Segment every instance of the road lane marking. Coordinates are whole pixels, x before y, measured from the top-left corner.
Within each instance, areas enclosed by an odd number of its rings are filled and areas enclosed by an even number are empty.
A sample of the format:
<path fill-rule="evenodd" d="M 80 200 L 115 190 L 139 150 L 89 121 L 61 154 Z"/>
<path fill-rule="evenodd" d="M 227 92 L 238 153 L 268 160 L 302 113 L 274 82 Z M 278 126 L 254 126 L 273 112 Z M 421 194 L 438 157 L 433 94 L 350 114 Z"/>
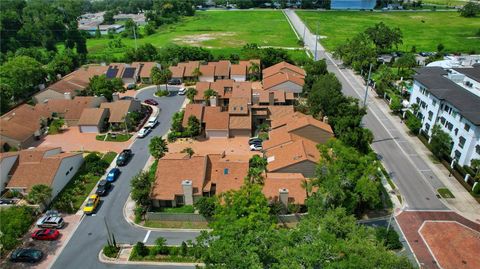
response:
<path fill-rule="evenodd" d="M 143 243 L 146 243 L 150 235 L 151 231 L 152 230 L 148 230 L 148 232 L 146 234 L 144 240 L 143 238 Z"/>

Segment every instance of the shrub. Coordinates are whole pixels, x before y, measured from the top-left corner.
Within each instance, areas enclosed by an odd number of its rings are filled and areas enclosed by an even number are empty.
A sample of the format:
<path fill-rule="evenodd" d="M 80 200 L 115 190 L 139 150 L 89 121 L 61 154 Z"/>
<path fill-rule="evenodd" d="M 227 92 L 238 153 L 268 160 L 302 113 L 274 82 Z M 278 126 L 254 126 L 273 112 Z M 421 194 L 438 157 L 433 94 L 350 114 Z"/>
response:
<path fill-rule="evenodd" d="M 103 249 L 103 251 L 104 255 L 110 258 L 116 258 L 117 255 L 120 249 L 119 247 L 116 247 L 112 245 L 105 245 Z"/>
<path fill-rule="evenodd" d="M 137 256 L 140 257 L 144 257 L 148 255 L 149 253 L 149 251 L 147 247 L 141 242 L 137 242 L 133 248 L 132 252 Z"/>
<path fill-rule="evenodd" d="M 167 90 L 163 90 L 161 89 L 157 91 L 155 95 L 159 97 L 167 96 L 169 95 L 169 91 Z"/>
<path fill-rule="evenodd" d="M 142 221 L 144 213 L 144 208 L 139 206 L 137 207 L 136 207 L 134 211 L 135 217 L 134 222 L 138 224 L 139 223 Z"/>
<path fill-rule="evenodd" d="M 156 254 L 167 255 L 169 252 L 169 250 L 167 246 L 166 245 L 166 239 L 162 237 L 160 237 L 155 240 L 155 246 L 152 248 L 156 250 L 154 251 Z"/>
<path fill-rule="evenodd" d="M 475 184 L 474 182 L 474 185 L 472 189 L 472 192 L 475 194 L 480 194 L 480 182 L 476 182 Z"/>
<path fill-rule="evenodd" d="M 394 230 L 393 229 L 389 229 L 387 234 L 387 229 L 384 227 L 380 227 L 375 229 L 377 241 L 383 241 L 386 248 L 390 250 L 395 250 L 400 249 L 404 246 L 400 242 L 398 233 Z"/>
<path fill-rule="evenodd" d="M 188 254 L 188 247 L 185 241 L 183 241 L 181 245 L 180 252 L 181 256 L 187 256 Z"/>
<path fill-rule="evenodd" d="M 24 206 L 14 206 L 0 210 L 0 218 L 1 222 L 0 229 L 2 236 L 0 236 L 0 243 L 6 251 L 12 249 L 17 245 L 18 241 L 17 239 L 27 232 L 31 225 L 34 220 L 35 215 L 32 208 Z"/>
<path fill-rule="evenodd" d="M 215 212 L 216 204 L 215 198 L 213 197 L 200 197 L 195 203 L 195 208 L 197 208 L 198 209 L 200 214 L 205 217 L 208 218 L 213 216 Z"/>
<path fill-rule="evenodd" d="M 422 125 L 421 120 L 419 119 L 415 116 L 409 110 L 407 113 L 407 117 L 406 124 L 410 131 L 416 135 L 418 135 Z"/>
<path fill-rule="evenodd" d="M 265 132 L 260 133 L 258 134 L 258 138 L 259 138 L 263 141 L 268 140 L 269 138 L 269 134 Z"/>

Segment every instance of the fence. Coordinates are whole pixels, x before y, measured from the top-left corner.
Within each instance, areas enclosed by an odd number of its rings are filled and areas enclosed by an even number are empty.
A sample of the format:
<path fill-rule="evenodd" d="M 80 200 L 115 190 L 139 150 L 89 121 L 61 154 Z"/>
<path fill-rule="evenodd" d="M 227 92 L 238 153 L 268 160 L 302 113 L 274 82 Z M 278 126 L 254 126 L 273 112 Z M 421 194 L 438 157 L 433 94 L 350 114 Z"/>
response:
<path fill-rule="evenodd" d="M 176 213 L 154 212 L 147 212 L 145 216 L 146 220 L 169 221 L 197 222 L 207 222 L 208 220 L 200 214 L 190 213 Z M 292 223 L 300 221 L 300 219 L 307 214 L 291 214 L 289 215 L 277 215 L 277 219 L 279 223 Z"/>

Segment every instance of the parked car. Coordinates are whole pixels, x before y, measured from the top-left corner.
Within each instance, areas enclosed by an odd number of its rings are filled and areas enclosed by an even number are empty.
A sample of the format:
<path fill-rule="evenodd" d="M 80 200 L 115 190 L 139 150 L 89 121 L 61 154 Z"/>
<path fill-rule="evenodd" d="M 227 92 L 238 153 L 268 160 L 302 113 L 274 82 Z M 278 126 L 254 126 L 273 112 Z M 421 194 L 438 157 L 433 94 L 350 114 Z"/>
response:
<path fill-rule="evenodd" d="M 61 217 L 61 215 L 59 211 L 55 210 L 47 210 L 45 214 L 46 216 L 53 217 Z"/>
<path fill-rule="evenodd" d="M 120 174 L 120 169 L 116 168 L 112 168 L 107 175 L 106 180 L 108 182 L 113 182 L 117 179 Z"/>
<path fill-rule="evenodd" d="M 157 106 L 158 104 L 158 102 L 153 99 L 147 99 L 143 102 L 150 105 Z"/>
<path fill-rule="evenodd" d="M 62 229 L 65 224 L 65 223 L 62 217 L 54 216 L 47 216 L 45 215 L 39 219 L 36 224 L 38 228 L 47 228 Z"/>
<path fill-rule="evenodd" d="M 260 145 L 263 141 L 263 140 L 257 137 L 253 137 L 251 138 L 250 138 L 248 142 L 250 144 L 248 145 L 256 144 L 260 143 Z"/>
<path fill-rule="evenodd" d="M 25 262 L 34 263 L 38 262 L 42 259 L 43 255 L 43 252 L 37 249 L 29 248 L 19 248 L 12 252 L 10 256 L 10 261 L 15 262 Z"/>
<path fill-rule="evenodd" d="M 100 201 L 100 199 L 98 195 L 96 194 L 92 194 L 94 195 L 90 195 L 84 208 L 84 213 L 88 215 L 94 213 Z"/>
<path fill-rule="evenodd" d="M 252 144 L 251 146 L 250 144 L 250 150 L 253 151 L 259 151 L 263 150 L 263 147 L 260 145 L 256 144 Z"/>
<path fill-rule="evenodd" d="M 127 164 L 129 159 L 130 159 L 132 155 L 132 151 L 129 149 L 124 149 L 119 155 L 116 161 L 116 164 L 119 166 L 123 166 Z"/>
<path fill-rule="evenodd" d="M 149 132 L 150 134 L 151 128 L 147 127 L 144 127 L 138 132 L 137 137 L 142 138 L 143 138 L 148 135 Z"/>
<path fill-rule="evenodd" d="M 186 88 L 182 88 L 178 91 L 178 95 L 185 95 L 187 90 Z"/>
<path fill-rule="evenodd" d="M 169 81 L 168 79 L 168 84 L 173 85 L 181 85 L 182 83 L 180 79 L 170 79 Z"/>
<path fill-rule="evenodd" d="M 107 194 L 111 186 L 111 185 L 110 181 L 106 180 L 100 180 L 97 187 L 96 194 L 100 196 L 103 196 Z"/>
<path fill-rule="evenodd" d="M 34 231 L 31 236 L 33 239 L 40 240 L 55 240 L 59 238 L 60 233 L 58 230 L 50 229 L 39 229 L 35 231 Z"/>
<path fill-rule="evenodd" d="M 2 204 L 9 205 L 14 204 L 19 200 L 17 199 L 8 199 L 4 198 L 6 199 L 0 199 L 0 205 Z"/>
<path fill-rule="evenodd" d="M 148 120 L 146 124 L 145 123 L 145 127 L 152 128 L 153 128 L 158 124 L 158 120 L 157 118 L 159 117 L 155 116 L 151 116 Z"/>

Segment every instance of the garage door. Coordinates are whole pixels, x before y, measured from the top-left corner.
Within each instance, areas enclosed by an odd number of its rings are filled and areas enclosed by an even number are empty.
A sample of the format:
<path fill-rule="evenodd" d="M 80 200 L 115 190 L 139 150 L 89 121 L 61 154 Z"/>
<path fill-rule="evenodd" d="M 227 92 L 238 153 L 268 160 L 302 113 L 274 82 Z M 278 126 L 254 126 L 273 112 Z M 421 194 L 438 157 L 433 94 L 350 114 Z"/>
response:
<path fill-rule="evenodd" d="M 207 130 L 206 133 L 207 138 L 228 138 L 228 131 L 226 130 Z"/>
<path fill-rule="evenodd" d="M 99 131 L 98 132 L 98 127 L 96 126 L 79 126 L 81 134 L 82 133 L 98 133 Z"/>
<path fill-rule="evenodd" d="M 235 130 L 230 130 L 230 136 L 233 137 L 250 137 L 251 135 L 251 134 L 250 130 L 246 130 L 234 129 Z"/>

